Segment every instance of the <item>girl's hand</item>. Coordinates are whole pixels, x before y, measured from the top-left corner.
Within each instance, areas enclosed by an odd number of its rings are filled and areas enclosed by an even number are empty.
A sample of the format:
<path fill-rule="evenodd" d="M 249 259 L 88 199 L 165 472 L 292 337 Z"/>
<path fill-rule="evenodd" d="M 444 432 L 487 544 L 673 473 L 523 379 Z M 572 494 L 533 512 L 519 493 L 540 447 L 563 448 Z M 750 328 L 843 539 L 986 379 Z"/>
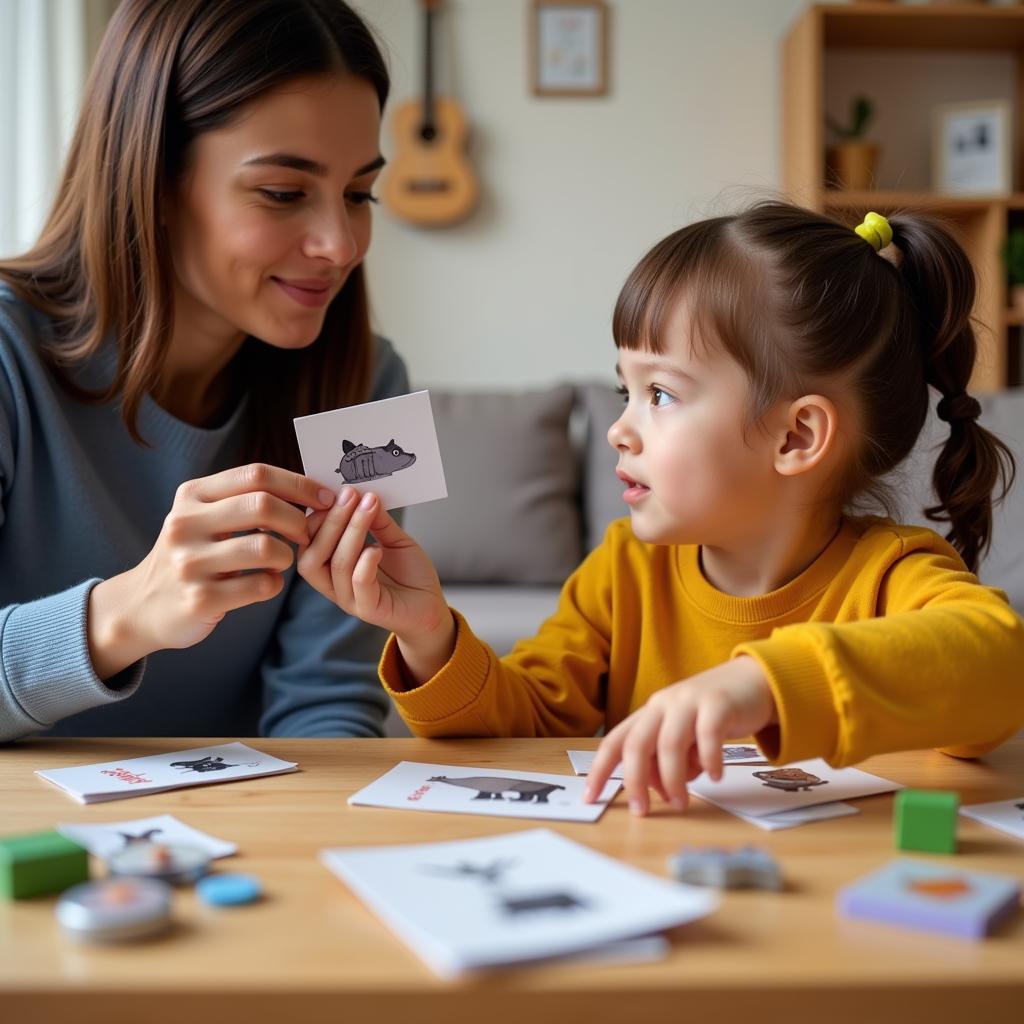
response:
<path fill-rule="evenodd" d="M 97 675 L 106 679 L 155 650 L 188 648 L 206 638 L 228 611 L 275 597 L 283 588 L 283 575 L 295 558 L 287 541 L 304 548 L 309 538 L 303 507 L 323 508 L 333 503 L 333 494 L 305 476 L 267 465 L 252 464 L 181 484 L 153 548 L 136 568 L 97 584 L 90 593 L 88 625 L 90 652 Z"/>
<path fill-rule="evenodd" d="M 421 547 L 405 533 L 382 507 L 377 496 L 369 492 L 361 496 L 354 487 L 344 486 L 333 509 L 310 516 L 311 543 L 299 555 L 298 572 L 317 590 L 351 615 L 395 633 L 406 668 L 418 684 L 434 676 L 450 657 L 455 644 L 455 624 L 433 564 Z M 376 543 L 367 544 L 368 532 L 372 531 Z"/>
<path fill-rule="evenodd" d="M 639 709 L 611 730 L 600 744 L 589 773 L 585 799 L 587 803 L 596 800 L 620 759 L 624 767 L 624 784 L 631 812 L 643 816 L 649 811 L 649 786 L 676 810 L 685 810 L 688 803 L 687 783 L 705 771 L 716 782 L 722 777 L 721 745 L 729 739 L 753 734 L 778 721 L 775 701 L 760 664 L 753 657 L 741 656 L 658 691 Z"/>

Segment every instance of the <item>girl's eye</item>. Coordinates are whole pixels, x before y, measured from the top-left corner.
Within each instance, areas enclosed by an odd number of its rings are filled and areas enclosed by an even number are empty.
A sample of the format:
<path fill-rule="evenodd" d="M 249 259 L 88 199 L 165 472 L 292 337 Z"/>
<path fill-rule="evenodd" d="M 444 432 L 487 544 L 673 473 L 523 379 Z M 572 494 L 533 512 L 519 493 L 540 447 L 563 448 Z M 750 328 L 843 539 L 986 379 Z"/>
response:
<path fill-rule="evenodd" d="M 358 206 L 362 206 L 368 203 L 378 203 L 378 197 L 370 192 L 366 191 L 359 191 L 357 192 L 350 192 L 347 197 L 349 201 Z"/>
<path fill-rule="evenodd" d="M 257 189 L 263 196 L 280 205 L 287 205 L 295 202 L 303 196 L 302 191 L 282 191 L 263 188 Z"/>
<path fill-rule="evenodd" d="M 620 385 L 615 389 L 617 394 L 622 398 L 624 404 L 628 404 L 628 389 L 624 386 Z"/>
<path fill-rule="evenodd" d="M 648 391 L 651 397 L 652 404 L 656 407 L 664 406 L 671 403 L 673 400 L 672 396 L 658 387 L 650 384 Z"/>

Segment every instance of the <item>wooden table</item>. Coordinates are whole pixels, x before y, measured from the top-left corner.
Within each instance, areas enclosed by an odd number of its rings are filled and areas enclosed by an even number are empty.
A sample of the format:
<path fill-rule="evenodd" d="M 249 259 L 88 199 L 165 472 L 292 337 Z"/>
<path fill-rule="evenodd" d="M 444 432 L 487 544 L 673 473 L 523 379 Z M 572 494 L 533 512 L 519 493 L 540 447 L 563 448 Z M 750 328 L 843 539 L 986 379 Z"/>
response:
<path fill-rule="evenodd" d="M 224 866 L 258 874 L 269 896 L 262 904 L 230 910 L 207 909 L 186 888 L 176 895 L 177 927 L 163 938 L 103 948 L 67 942 L 54 922 L 52 897 L 0 904 L 0 1019 L 11 1024 L 37 1021 L 232 1024 L 237 1021 L 314 1021 L 568 1024 L 601 1020 L 634 1022 L 732 1020 L 879 1024 L 883 1022 L 1019 1020 L 1024 1009 L 1024 913 L 982 943 L 843 919 L 832 909 L 837 888 L 893 858 L 891 794 L 859 800 L 860 815 L 767 834 L 699 800 L 685 816 L 660 811 L 646 820 L 631 817 L 619 798 L 597 824 L 554 824 L 563 835 L 661 876 L 667 875 L 666 857 L 683 844 L 733 846 L 753 841 L 778 856 L 788 882 L 785 893 L 728 892 L 714 915 L 671 932 L 672 955 L 655 963 L 547 965 L 503 971 L 454 982 L 440 981 L 316 859 L 322 847 L 469 838 L 535 827 L 532 821 L 348 807 L 345 798 L 401 760 L 568 773 L 567 747 L 594 747 L 595 740 L 246 740 L 259 749 L 301 764 L 299 773 L 181 790 L 113 803 L 79 806 L 32 771 L 189 748 L 223 740 L 167 739 L 34 740 L 0 749 L 0 835 L 48 828 L 59 822 L 106 822 L 171 813 L 203 831 L 239 843 L 240 853 Z M 960 762 L 932 752 L 889 755 L 865 762 L 864 769 L 911 786 L 956 789 L 965 803 L 1024 796 L 1024 739 L 1016 739 L 981 762 Z M 959 853 L 943 864 L 1024 875 L 1024 843 L 962 818 Z"/>

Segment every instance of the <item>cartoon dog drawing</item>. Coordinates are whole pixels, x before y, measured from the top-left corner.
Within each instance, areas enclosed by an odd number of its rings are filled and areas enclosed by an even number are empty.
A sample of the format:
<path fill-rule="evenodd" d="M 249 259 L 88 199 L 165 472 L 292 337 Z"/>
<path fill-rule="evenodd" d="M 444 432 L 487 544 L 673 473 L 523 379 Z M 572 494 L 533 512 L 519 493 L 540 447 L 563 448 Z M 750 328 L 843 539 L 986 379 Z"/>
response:
<path fill-rule="evenodd" d="M 416 460 L 416 454 L 404 451 L 392 438 L 387 445 L 371 448 L 362 444 L 354 444 L 348 440 L 343 441 L 343 456 L 335 472 L 340 473 L 345 481 L 351 483 L 361 483 L 389 476 L 414 464 Z"/>

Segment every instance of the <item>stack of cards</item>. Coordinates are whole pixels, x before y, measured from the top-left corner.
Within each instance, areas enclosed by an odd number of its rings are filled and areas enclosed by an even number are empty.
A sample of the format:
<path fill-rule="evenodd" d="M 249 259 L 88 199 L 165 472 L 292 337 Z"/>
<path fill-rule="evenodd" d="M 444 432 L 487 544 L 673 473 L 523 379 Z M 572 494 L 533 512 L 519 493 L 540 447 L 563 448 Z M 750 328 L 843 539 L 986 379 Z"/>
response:
<path fill-rule="evenodd" d="M 689 792 L 765 830 L 775 830 L 793 827 L 811 822 L 856 814 L 858 810 L 841 800 L 899 790 L 900 785 L 852 768 L 834 769 L 822 760 L 798 762 L 783 768 L 771 768 L 754 747 L 742 745 L 723 746 L 724 775 L 720 782 L 714 783 L 703 774 L 689 784 Z M 594 755 L 592 751 L 569 750 L 568 754 L 576 772 L 582 775 L 588 774 Z M 620 764 L 610 777 L 622 779 L 622 769 Z"/>
<path fill-rule="evenodd" d="M 589 804 L 583 802 L 585 782 L 575 777 L 474 767 L 401 762 L 393 769 L 350 797 L 348 804 L 412 810 L 475 814 L 503 817 L 589 822 L 597 821 L 621 785 L 617 782 L 608 782 L 599 801 Z"/>
<path fill-rule="evenodd" d="M 705 890 L 649 876 L 543 828 L 499 836 L 440 843 L 324 850 L 322 861 L 436 972 L 449 978 L 479 968 L 533 961 L 604 948 L 611 943 L 662 931 L 705 916 L 717 906 L 718 896 Z"/>
<path fill-rule="evenodd" d="M 184 787 L 237 780 L 296 771 L 297 765 L 257 751 L 239 742 L 84 766 L 36 771 L 38 775 L 62 789 L 80 803 L 92 803 L 146 795 Z"/>

